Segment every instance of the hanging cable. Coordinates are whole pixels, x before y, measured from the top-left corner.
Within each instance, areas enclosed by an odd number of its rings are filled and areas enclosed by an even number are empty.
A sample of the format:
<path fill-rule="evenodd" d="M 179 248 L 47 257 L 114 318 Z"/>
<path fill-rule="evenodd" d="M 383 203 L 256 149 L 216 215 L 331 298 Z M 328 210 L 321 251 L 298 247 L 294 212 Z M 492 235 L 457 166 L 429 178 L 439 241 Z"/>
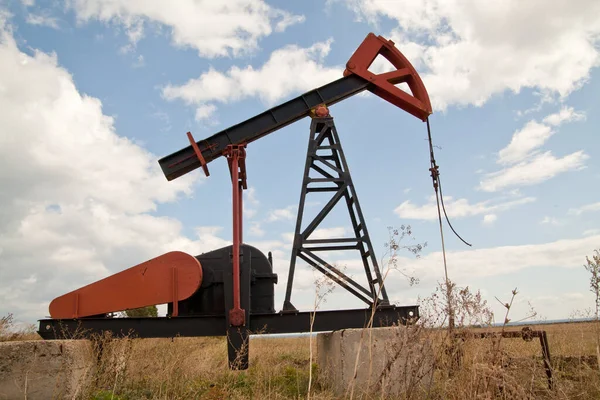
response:
<path fill-rule="evenodd" d="M 438 193 L 439 182 L 439 178 L 438 167 L 436 164 L 433 149 L 430 130 L 429 119 L 427 119 L 427 126 L 429 142 L 430 152 L 430 170 L 436 197 L 436 198 L 439 226 L 441 238 L 442 251 L 446 284 L 448 285 L 449 280 L 448 277 L 447 265 L 445 248 L 445 244 L 443 232 L 443 228 L 441 214 L 439 192 Z"/>
<path fill-rule="evenodd" d="M 464 240 L 456 231 L 453 227 L 448 217 L 445 207 L 443 199 L 443 194 L 441 182 L 439 175 L 439 170 L 436 164 L 435 160 L 430 127 L 429 120 L 427 117 L 427 125 L 428 137 L 430 152 L 430 160 L 431 166 L 430 170 L 432 174 L 433 183 L 436 194 L 436 200 L 438 196 L 438 186 L 439 188 L 439 195 L 438 210 L 439 208 L 439 202 L 441 202 L 442 209 L 446 220 L 453 233 L 464 243 L 469 246 L 473 246 Z M 441 224 L 441 215 L 439 215 L 440 221 Z"/>
<path fill-rule="evenodd" d="M 438 181 L 440 193 L 440 197 L 443 211 L 447 222 L 449 226 L 455 235 L 464 243 L 469 246 L 473 246 L 472 245 L 464 240 L 455 230 L 450 222 L 446 212 L 443 199 L 443 195 L 441 181 L 438 176 Z"/>
<path fill-rule="evenodd" d="M 443 230 L 443 226 L 441 214 L 440 203 L 441 203 L 446 219 L 450 225 L 443 203 L 443 199 L 439 177 L 439 169 L 436 163 L 434 155 L 429 119 L 427 117 L 427 126 L 430 155 L 430 163 L 431 165 L 430 170 L 436 197 L 438 218 L 441 240 L 445 279 L 447 297 L 448 307 L 449 328 L 451 332 L 455 326 L 451 284 L 448 275 L 447 263 Z M 453 229 L 451 230 L 460 238 Z"/>

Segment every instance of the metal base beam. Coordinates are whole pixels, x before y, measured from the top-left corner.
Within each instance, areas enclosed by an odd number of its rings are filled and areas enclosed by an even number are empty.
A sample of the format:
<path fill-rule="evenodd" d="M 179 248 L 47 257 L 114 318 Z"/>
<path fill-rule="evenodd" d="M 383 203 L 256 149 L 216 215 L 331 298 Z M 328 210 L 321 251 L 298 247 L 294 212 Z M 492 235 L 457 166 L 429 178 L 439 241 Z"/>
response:
<path fill-rule="evenodd" d="M 111 332 L 113 337 L 159 338 L 213 336 L 226 336 L 225 316 L 182 316 L 178 317 L 110 318 L 58 319 L 43 319 L 39 321 L 38 333 L 44 340 L 67 339 L 85 339 Z M 360 309 L 325 311 L 316 311 L 312 332 L 318 332 L 369 327 L 381 327 L 410 324 L 419 319 L 419 310 L 417 305 L 397 307 L 393 306 L 382 307 L 374 311 L 368 308 Z M 251 314 L 250 319 L 250 334 L 306 333 L 311 331 L 310 323 L 313 312 L 281 312 L 270 314 Z M 372 324 L 368 324 L 372 317 Z"/>

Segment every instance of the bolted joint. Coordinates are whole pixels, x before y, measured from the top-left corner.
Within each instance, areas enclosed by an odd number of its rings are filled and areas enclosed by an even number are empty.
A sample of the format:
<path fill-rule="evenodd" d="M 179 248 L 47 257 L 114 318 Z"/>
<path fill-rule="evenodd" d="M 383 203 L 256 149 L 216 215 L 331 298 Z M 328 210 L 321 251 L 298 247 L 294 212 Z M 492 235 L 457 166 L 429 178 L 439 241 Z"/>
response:
<path fill-rule="evenodd" d="M 321 104 L 311 109 L 310 114 L 311 118 L 322 118 L 330 116 L 329 110 L 325 104 Z"/>
<path fill-rule="evenodd" d="M 229 316 L 230 324 L 233 326 L 243 326 L 245 321 L 245 311 L 244 309 L 236 308 L 229 310 Z"/>

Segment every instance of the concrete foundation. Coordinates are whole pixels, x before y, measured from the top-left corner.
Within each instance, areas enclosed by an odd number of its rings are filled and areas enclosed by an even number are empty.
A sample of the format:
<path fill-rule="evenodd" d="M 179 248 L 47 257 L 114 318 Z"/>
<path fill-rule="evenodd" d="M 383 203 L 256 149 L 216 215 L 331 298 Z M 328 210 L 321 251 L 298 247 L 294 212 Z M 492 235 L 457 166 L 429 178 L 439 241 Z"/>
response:
<path fill-rule="evenodd" d="M 337 395 L 346 398 L 352 393 L 354 398 L 413 397 L 427 388 L 432 381 L 433 355 L 430 344 L 420 336 L 415 328 L 398 327 L 365 329 L 354 329 L 318 334 L 317 341 L 319 376 L 321 381 L 329 385 Z"/>
<path fill-rule="evenodd" d="M 30 341 L 8 342 L 0 342 L 0 399 L 25 399 L 29 400 L 64 399 L 72 399 L 77 397 L 88 383 L 90 377 L 91 369 L 95 365 L 91 342 L 84 340 L 71 341 L 65 340 L 50 341 L 36 340 Z"/>

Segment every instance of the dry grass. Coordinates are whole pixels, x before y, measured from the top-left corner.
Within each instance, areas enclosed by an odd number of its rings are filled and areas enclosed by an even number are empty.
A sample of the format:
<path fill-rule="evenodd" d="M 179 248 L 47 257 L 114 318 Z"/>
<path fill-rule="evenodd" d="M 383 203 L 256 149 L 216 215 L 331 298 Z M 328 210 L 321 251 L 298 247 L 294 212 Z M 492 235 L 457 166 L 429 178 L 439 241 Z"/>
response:
<path fill-rule="evenodd" d="M 548 337 L 552 368 L 553 390 L 549 389 L 539 338 L 528 341 L 518 338 L 491 339 L 469 339 L 459 345 L 459 351 L 462 355 L 461 364 L 453 369 L 452 375 L 447 370 L 437 371 L 440 378 L 436 384 L 436 398 L 459 399 L 499 398 L 504 399 L 600 399 L 600 375 L 595 357 L 596 326 L 592 323 L 564 323 L 566 324 L 531 325 L 532 330 L 546 330 Z M 468 329 L 472 332 L 498 331 L 502 328 Z M 523 327 L 506 327 L 506 331 L 519 330 Z"/>
<path fill-rule="evenodd" d="M 16 327 L 14 323 L 14 319 L 12 314 L 8 314 L 8 315 L 0 317 L 0 342 L 15 341 L 29 340 L 33 340 L 40 339 L 39 335 L 36 333 L 36 329 L 35 325 L 24 326 L 20 327 Z"/>
<path fill-rule="evenodd" d="M 92 341 L 93 360 L 97 360 L 95 368 L 90 369 L 91 376 L 86 376 L 80 398 L 101 400 L 148 399 L 334 399 L 338 398 L 363 399 L 549 399 L 600 399 L 600 373 L 598 366 L 597 350 L 600 337 L 600 322 L 531 325 L 532 330 L 546 330 L 549 343 L 553 381 L 550 389 L 539 340 L 525 341 L 520 338 L 457 339 L 445 326 L 448 314 L 447 300 L 441 291 L 420 303 L 421 317 L 418 323 L 396 331 L 401 333 L 386 340 L 385 353 L 366 351 L 371 359 L 361 365 L 374 366 L 373 357 L 386 357 L 383 370 L 375 372 L 368 383 L 351 380 L 345 393 L 336 395 L 330 381 L 315 363 L 316 341 L 306 337 L 292 338 L 252 337 L 250 344 L 250 369 L 243 371 L 233 371 L 228 368 L 226 338 L 114 339 L 107 337 Z M 509 330 L 521 330 L 521 326 L 489 327 L 489 309 L 478 293 L 471 293 L 467 288 L 459 289 L 453 286 L 453 308 L 457 323 L 452 333 Z M 29 339 L 37 335 L 30 329 L 15 330 L 12 326 L 12 316 L 2 318 L 0 326 L 0 341 Z M 400 383 L 391 396 L 391 384 Z M 506 322 L 512 300 L 507 305 Z M 468 328 L 474 324 L 486 328 Z M 512 293 L 513 300 L 517 293 L 516 288 Z M 348 359 L 352 365 L 359 365 Z"/>
<path fill-rule="evenodd" d="M 228 369 L 226 340 L 222 338 L 127 339 L 111 340 L 107 338 L 94 342 L 97 350 L 100 345 L 103 353 L 81 398 L 92 399 L 295 399 L 308 397 L 309 371 L 313 373 L 310 398 L 323 399 L 349 398 L 348 391 L 345 397 L 335 395 L 315 364 L 310 365 L 310 341 L 308 337 L 290 338 L 274 338 L 257 336 L 251 338 L 250 355 L 250 368 L 245 371 L 232 371 Z M 527 342 L 521 339 L 468 339 L 451 347 L 461 354 L 460 362 L 448 352 L 449 341 L 446 330 L 425 328 L 421 326 L 411 327 L 411 339 L 429 343 L 433 351 L 434 363 L 433 380 L 425 385 L 413 376 L 402 392 L 391 397 L 378 393 L 368 396 L 355 394 L 353 398 L 449 399 L 600 399 L 600 375 L 595 354 L 598 326 L 595 322 L 577 323 L 530 325 L 533 330 L 547 330 L 553 367 L 554 389 L 549 389 L 538 339 Z M 5 316 L 0 334 L 0 341 L 29 339 L 33 337 L 31 330 L 22 331 L 19 336 L 9 327 L 11 320 Z M 416 366 L 432 354 L 413 354 L 411 362 Z M 470 328 L 470 332 L 486 331 L 493 328 Z M 389 375 L 386 380 L 407 378 Z M 400 350 L 397 357 L 403 357 L 407 350 Z M 505 330 L 520 330 L 522 327 L 509 327 Z M 313 351 L 316 355 L 316 342 L 312 340 Z"/>
<path fill-rule="evenodd" d="M 250 368 L 244 372 L 228 370 L 226 341 L 222 338 L 127 339 L 102 340 L 103 354 L 92 380 L 94 384 L 84 393 L 84 398 L 103 399 L 295 399 L 308 397 L 310 342 L 308 337 L 292 338 L 252 337 L 250 349 Z M 403 392 L 390 397 L 375 393 L 371 396 L 354 395 L 354 398 L 459 399 L 600 399 L 600 374 L 594 359 L 595 339 L 594 323 L 571 323 L 564 324 L 533 326 L 534 329 L 545 329 L 548 333 L 553 364 L 554 388 L 549 390 L 538 339 L 527 343 L 521 339 L 501 339 L 500 343 L 491 339 L 468 339 L 457 346 L 462 356 L 458 364 L 448 353 L 446 331 L 414 327 L 415 339 L 432 343 L 435 354 L 435 367 L 433 383 L 424 385 L 413 378 Z M 310 398 L 317 399 L 349 398 L 348 394 L 338 398 L 320 376 L 318 367 L 314 364 Z M 420 354 L 413 355 L 413 363 L 418 365 Z M 387 379 L 401 378 L 388 375 Z M 422 354 L 422 359 L 432 356 Z"/>
<path fill-rule="evenodd" d="M 89 398 L 100 399 L 129 399 L 283 399 L 306 398 L 309 378 L 309 337 L 301 338 L 252 338 L 250 346 L 250 368 L 245 371 L 232 371 L 228 369 L 226 340 L 220 338 L 132 339 L 103 342 L 104 353 L 98 370 L 93 378 L 94 384 L 85 395 Z M 322 388 L 319 382 L 312 382 L 313 399 L 334 399 L 333 394 Z"/>

